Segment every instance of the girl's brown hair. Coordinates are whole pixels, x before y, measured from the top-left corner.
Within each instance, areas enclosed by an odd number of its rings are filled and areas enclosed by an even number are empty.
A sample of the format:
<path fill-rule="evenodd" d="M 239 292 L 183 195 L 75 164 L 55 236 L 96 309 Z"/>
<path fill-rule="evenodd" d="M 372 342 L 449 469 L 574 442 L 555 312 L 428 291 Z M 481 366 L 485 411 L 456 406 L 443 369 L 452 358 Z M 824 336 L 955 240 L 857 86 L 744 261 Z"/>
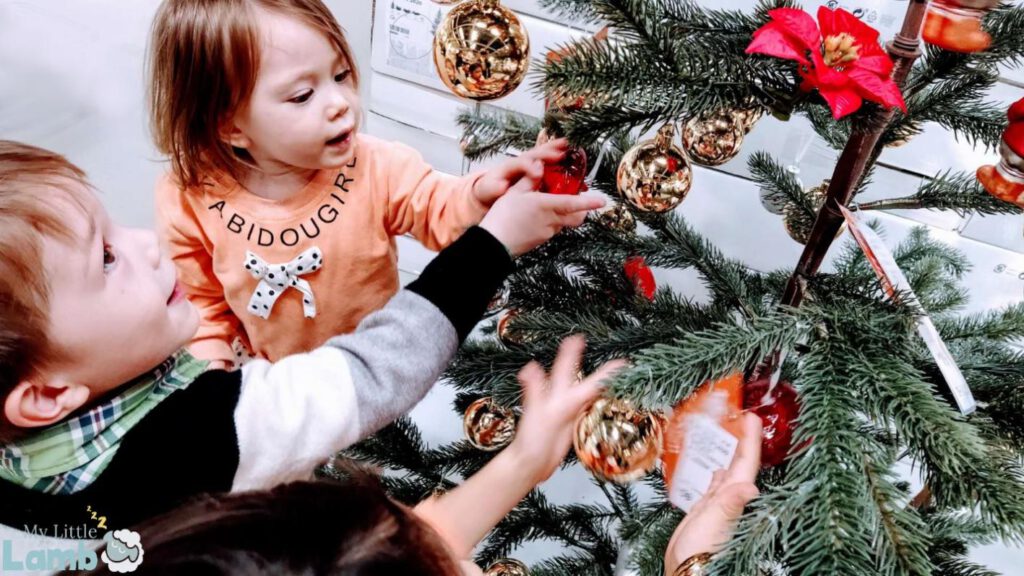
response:
<path fill-rule="evenodd" d="M 194 574 L 236 576 L 282 575 L 327 576 L 458 576 L 459 569 L 437 533 L 417 518 L 411 510 L 389 499 L 373 481 L 363 478 L 343 484 L 323 481 L 291 483 L 266 491 L 205 496 L 136 527 L 145 558 L 133 574 Z M 112 574 L 107 567 L 102 566 L 91 572 L 94 576 Z"/>
<path fill-rule="evenodd" d="M 197 187 L 210 173 L 225 172 L 238 179 L 245 168 L 251 165 L 244 154 L 240 154 L 221 138 L 222 129 L 248 100 L 254 87 L 260 61 L 256 7 L 294 17 L 323 34 L 348 61 L 354 82 L 359 83 L 355 60 L 338 22 L 321 0 L 164 0 L 154 21 L 148 65 L 150 78 L 149 91 L 150 124 L 157 148 L 170 157 L 173 172 L 180 186 Z"/>

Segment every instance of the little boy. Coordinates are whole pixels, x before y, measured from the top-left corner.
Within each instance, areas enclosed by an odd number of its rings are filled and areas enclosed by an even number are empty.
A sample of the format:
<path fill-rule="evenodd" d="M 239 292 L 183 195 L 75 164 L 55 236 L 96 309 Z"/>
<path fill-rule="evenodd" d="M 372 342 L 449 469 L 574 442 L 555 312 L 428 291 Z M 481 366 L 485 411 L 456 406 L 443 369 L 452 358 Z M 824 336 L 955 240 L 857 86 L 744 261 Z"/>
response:
<path fill-rule="evenodd" d="M 541 244 L 564 226 L 580 225 L 587 212 L 604 204 L 600 199 L 532 193 L 543 167 L 535 166 L 495 204 L 480 226 L 470 229 L 426 267 L 421 276 L 349 335 L 334 338 L 317 350 L 271 363 L 258 359 L 236 372 L 211 370 L 181 349 L 197 329 L 198 315 L 177 285 L 173 264 L 161 253 L 153 232 L 123 228 L 110 221 L 80 170 L 55 153 L 8 141 L 0 141 L 0 444 L 0 526 L 0 538 L 37 527 L 79 526 L 97 514 L 108 529 L 124 528 L 165 511 L 195 494 L 259 489 L 310 476 L 314 467 L 337 451 L 373 433 L 413 407 L 438 378 L 513 266 L 511 258 Z"/>

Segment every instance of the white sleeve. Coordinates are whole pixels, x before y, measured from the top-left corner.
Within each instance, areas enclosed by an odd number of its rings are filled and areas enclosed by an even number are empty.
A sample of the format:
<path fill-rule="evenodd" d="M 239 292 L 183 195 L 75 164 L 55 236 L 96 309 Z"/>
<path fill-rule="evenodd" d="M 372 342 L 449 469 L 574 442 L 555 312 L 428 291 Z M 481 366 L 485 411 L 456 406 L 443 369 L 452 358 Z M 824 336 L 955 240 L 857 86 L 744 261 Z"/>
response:
<path fill-rule="evenodd" d="M 256 360 L 246 365 L 242 377 L 242 391 L 235 412 L 235 420 L 239 446 L 239 464 L 232 486 L 232 491 L 266 488 L 282 483 L 309 478 L 314 468 L 332 453 L 359 440 L 359 416 L 355 390 L 345 353 L 338 348 L 324 347 L 307 354 L 291 356 L 273 364 L 265 360 Z"/>
<path fill-rule="evenodd" d="M 433 303 L 418 294 L 403 289 L 384 308 L 366 317 L 353 333 L 333 338 L 313 352 L 289 356 L 273 364 L 264 360 L 251 361 L 242 368 L 240 395 L 234 414 L 240 461 L 232 484 L 232 491 L 267 488 L 280 483 L 309 478 L 315 467 L 339 451 L 368 436 L 412 409 L 435 383 L 457 351 L 458 336 L 452 323 Z"/>

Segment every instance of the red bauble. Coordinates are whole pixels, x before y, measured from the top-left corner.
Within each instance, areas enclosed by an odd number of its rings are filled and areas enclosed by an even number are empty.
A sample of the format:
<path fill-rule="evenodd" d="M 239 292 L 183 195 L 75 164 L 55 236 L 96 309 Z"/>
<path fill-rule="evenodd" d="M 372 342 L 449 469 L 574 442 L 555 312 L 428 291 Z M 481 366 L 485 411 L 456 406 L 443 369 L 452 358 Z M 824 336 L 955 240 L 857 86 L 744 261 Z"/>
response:
<path fill-rule="evenodd" d="M 627 259 L 624 266 L 624 272 L 626 276 L 633 284 L 637 291 L 641 294 L 648 300 L 653 301 L 657 288 L 656 282 L 653 273 L 646 263 L 643 257 L 635 256 Z"/>
<path fill-rule="evenodd" d="M 771 467 L 782 463 L 791 450 L 793 438 L 793 426 L 801 408 L 796 391 L 789 383 L 781 382 L 767 395 L 770 385 L 768 377 L 747 383 L 744 387 L 744 408 L 756 414 L 761 418 L 763 427 L 761 463 L 763 467 Z"/>
<path fill-rule="evenodd" d="M 562 160 L 557 163 L 545 163 L 541 186 L 541 191 L 553 194 L 563 194 L 576 195 L 587 189 L 584 181 L 587 169 L 587 157 L 585 151 L 579 148 L 571 148 L 565 154 Z"/>

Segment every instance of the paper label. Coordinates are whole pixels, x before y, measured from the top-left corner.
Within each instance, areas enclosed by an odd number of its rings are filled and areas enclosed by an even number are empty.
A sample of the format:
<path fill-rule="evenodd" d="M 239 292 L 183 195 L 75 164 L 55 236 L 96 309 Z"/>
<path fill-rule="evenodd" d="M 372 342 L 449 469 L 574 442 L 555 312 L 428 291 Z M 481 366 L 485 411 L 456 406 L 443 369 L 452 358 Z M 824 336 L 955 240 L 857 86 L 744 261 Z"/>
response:
<path fill-rule="evenodd" d="M 434 34 L 448 10 L 427 0 L 391 0 L 387 5 L 388 14 L 387 45 L 386 64 L 421 77 L 432 78 L 436 76 L 433 58 L 433 44 Z"/>
<path fill-rule="evenodd" d="M 969 386 L 931 319 L 922 308 L 907 279 L 898 266 L 891 252 L 880 237 L 844 206 L 840 208 L 856 241 L 864 252 L 867 259 L 879 278 L 884 292 L 894 299 L 909 295 L 913 302 L 908 303 L 916 306 L 920 313 L 917 320 L 917 330 L 936 362 L 962 414 L 967 415 L 972 413 L 977 407 Z"/>
<path fill-rule="evenodd" d="M 738 439 L 720 426 L 713 418 L 706 414 L 694 414 L 685 419 L 684 446 L 677 464 L 669 494 L 669 502 L 687 512 L 707 493 L 715 471 L 728 469 L 738 446 Z"/>

